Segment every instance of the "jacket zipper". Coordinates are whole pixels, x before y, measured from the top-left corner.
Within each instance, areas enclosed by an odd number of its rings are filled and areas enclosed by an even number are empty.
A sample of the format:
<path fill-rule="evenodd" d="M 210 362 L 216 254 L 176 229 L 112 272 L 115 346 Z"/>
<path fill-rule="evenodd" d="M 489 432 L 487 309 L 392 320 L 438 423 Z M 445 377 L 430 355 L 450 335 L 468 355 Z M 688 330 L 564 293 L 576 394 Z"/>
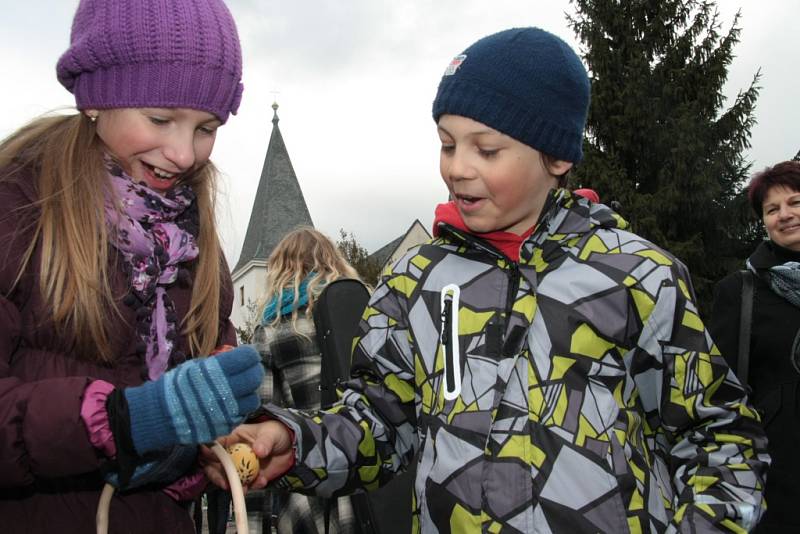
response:
<path fill-rule="evenodd" d="M 518 262 L 510 262 L 509 283 L 506 302 L 507 303 L 505 313 L 506 314 L 503 332 L 507 332 L 511 317 L 516 294 L 519 288 L 521 275 Z"/>
<path fill-rule="evenodd" d="M 503 332 L 507 332 L 512 313 L 514 299 L 519 288 L 520 280 L 521 276 L 519 267 L 519 263 L 512 260 L 507 256 L 489 243 L 469 234 L 463 233 L 454 227 L 446 223 L 440 223 L 439 228 L 459 240 L 469 244 L 476 248 L 485 252 L 496 258 L 504 260 L 509 265 L 509 269 L 505 271 L 509 277 L 509 283 L 504 310 L 505 320 L 503 327 Z"/>
<path fill-rule="evenodd" d="M 440 340 L 444 354 L 444 375 L 443 386 L 445 400 L 451 400 L 457 398 L 461 390 L 461 375 L 458 336 L 458 303 L 460 288 L 454 284 L 450 284 L 441 290 L 442 330 Z M 439 230 L 496 258 L 504 260 L 509 266 L 507 272 L 509 283 L 504 310 L 504 317 L 503 333 L 504 337 L 509 334 L 508 330 L 512 316 L 514 300 L 521 281 L 520 265 L 488 242 L 462 231 L 447 223 L 441 222 L 438 225 Z M 556 195 L 551 192 L 548 196 L 537 221 L 535 230 L 529 239 L 533 238 L 547 227 L 557 205 Z"/>
<path fill-rule="evenodd" d="M 446 400 L 454 400 L 461 394 L 461 366 L 460 349 L 458 341 L 458 332 L 459 328 L 458 319 L 460 292 L 459 286 L 455 284 L 449 284 L 442 289 L 440 294 L 441 306 L 441 328 L 440 341 L 442 346 L 444 365 L 443 395 Z"/>

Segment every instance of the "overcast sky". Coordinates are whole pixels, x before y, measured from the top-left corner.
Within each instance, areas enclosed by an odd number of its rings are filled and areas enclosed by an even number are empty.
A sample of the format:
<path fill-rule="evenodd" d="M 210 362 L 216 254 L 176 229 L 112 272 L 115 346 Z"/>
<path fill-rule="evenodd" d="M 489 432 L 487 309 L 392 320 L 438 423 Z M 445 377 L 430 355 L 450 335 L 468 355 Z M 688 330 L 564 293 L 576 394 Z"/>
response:
<path fill-rule="evenodd" d="M 435 204 L 447 198 L 438 173 L 438 139 L 429 109 L 441 74 L 451 58 L 481 36 L 513 26 L 537 25 L 578 46 L 564 15 L 574 10 L 567 0 L 405 0 L 227 0 L 239 27 L 244 57 L 244 93 L 240 111 L 219 132 L 213 158 L 224 173 L 219 217 L 225 250 L 232 266 L 238 259 L 272 126 L 272 102 L 278 99 L 280 127 L 315 226 L 335 239 L 343 227 L 371 252 L 403 233 L 416 218 L 429 229 Z M 799 0 L 723 0 L 718 2 L 724 29 L 728 28 L 737 9 L 741 9 L 741 40 L 729 72 L 726 95 L 731 98 L 748 86 L 757 69 L 762 69 L 761 92 L 756 111 L 757 124 L 752 131 L 752 148 L 747 154 L 756 169 L 792 157 L 800 147 L 800 107 L 797 100 L 800 4 Z M 68 45 L 70 23 L 78 0 L 0 0 L 0 138 L 40 113 L 74 105 L 73 97 L 55 80 L 55 62 Z"/>

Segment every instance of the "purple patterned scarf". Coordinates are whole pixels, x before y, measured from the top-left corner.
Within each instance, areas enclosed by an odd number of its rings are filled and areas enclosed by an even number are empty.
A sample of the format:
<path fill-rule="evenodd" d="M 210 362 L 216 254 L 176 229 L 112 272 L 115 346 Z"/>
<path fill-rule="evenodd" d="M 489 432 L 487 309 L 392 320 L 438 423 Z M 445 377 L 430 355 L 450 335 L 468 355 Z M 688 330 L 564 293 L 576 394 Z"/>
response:
<path fill-rule="evenodd" d="M 189 186 L 176 186 L 163 196 L 144 185 L 138 184 L 111 160 L 107 159 L 106 164 L 116 197 L 121 205 L 121 212 L 113 206 L 111 199 L 107 199 L 105 211 L 110 233 L 110 243 L 123 255 L 131 286 L 131 292 L 125 299 L 126 303 L 137 309 L 137 331 L 142 342 L 137 349 L 145 354 L 149 379 L 155 380 L 167 370 L 177 341 L 177 318 L 173 303 L 166 293 L 166 287 L 189 274 L 178 265 L 195 259 L 199 252 L 196 240 L 199 219 L 194 193 Z M 175 360 L 181 359 L 176 353 Z"/>

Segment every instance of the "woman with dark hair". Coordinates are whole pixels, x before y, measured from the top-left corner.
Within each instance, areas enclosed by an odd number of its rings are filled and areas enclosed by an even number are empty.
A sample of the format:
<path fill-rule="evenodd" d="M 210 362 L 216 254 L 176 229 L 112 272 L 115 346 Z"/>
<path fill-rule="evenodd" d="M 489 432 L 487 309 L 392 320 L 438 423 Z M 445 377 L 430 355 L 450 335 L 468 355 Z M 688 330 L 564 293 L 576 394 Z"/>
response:
<path fill-rule="evenodd" d="M 763 222 L 769 239 L 761 243 L 745 264 L 750 275 L 739 272 L 731 274 L 719 282 L 716 288 L 710 331 L 722 354 L 740 377 L 747 376 L 753 403 L 761 413 L 768 438 L 772 465 L 767 479 L 766 494 L 768 509 L 756 531 L 773 533 L 800 532 L 800 516 L 794 511 L 800 495 L 796 479 L 800 471 L 800 459 L 796 452 L 800 446 L 800 428 L 797 424 L 800 401 L 800 161 L 786 161 L 775 165 L 754 176 L 748 187 L 748 196 L 753 210 Z M 743 280 L 743 276 L 753 276 L 754 286 L 750 324 L 749 363 L 746 369 L 738 369 L 739 339 Z"/>

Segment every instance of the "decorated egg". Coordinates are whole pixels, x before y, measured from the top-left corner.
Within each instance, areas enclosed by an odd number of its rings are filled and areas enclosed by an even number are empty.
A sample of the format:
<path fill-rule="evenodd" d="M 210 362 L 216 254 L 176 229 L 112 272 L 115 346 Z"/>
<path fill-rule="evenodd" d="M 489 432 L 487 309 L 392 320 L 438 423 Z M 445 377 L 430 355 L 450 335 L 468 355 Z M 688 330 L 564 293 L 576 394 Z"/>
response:
<path fill-rule="evenodd" d="M 228 447 L 227 451 L 230 455 L 242 484 L 248 484 L 255 480 L 258 473 L 259 466 L 259 462 L 257 457 L 249 445 L 243 443 L 239 443 Z"/>

